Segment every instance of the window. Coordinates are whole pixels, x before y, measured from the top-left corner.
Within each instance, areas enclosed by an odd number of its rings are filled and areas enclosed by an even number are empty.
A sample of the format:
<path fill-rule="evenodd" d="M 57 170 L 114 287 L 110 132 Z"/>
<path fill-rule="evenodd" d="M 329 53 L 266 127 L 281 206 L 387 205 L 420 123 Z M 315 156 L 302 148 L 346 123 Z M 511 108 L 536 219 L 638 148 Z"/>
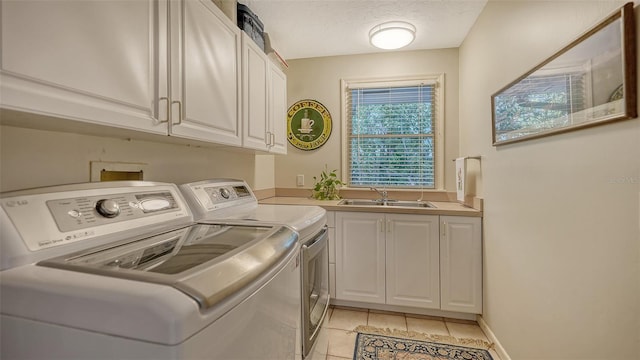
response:
<path fill-rule="evenodd" d="M 440 135 L 442 127 L 442 75 L 417 79 L 392 81 L 343 81 L 344 100 L 343 157 L 345 182 L 351 187 L 422 188 L 436 189 L 441 187 L 442 141 Z"/>

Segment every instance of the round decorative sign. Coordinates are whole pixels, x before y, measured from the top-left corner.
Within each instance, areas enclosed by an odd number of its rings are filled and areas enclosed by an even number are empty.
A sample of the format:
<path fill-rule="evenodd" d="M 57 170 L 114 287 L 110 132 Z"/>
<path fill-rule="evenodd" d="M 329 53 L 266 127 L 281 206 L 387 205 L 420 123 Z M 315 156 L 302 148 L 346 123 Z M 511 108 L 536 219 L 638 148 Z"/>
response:
<path fill-rule="evenodd" d="M 295 147 L 302 150 L 313 150 L 319 148 L 329 139 L 332 129 L 332 119 L 328 110 L 320 103 L 314 100 L 300 100 L 294 104 L 288 109 L 287 116 L 287 133 L 288 141 Z"/>

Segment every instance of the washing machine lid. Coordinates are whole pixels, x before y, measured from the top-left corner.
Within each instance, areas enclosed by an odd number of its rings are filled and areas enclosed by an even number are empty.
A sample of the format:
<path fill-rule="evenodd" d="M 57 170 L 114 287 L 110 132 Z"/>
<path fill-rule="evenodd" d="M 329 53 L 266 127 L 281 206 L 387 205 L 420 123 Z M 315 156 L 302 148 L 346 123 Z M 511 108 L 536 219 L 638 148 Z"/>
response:
<path fill-rule="evenodd" d="M 85 251 L 39 262 L 38 265 L 107 276 L 160 284 L 171 286 L 194 299 L 202 310 L 209 309 L 256 280 L 276 265 L 294 249 L 297 242 L 297 234 L 284 226 L 260 226 L 209 224 L 197 224 L 186 228 L 180 229 L 138 240 Z"/>

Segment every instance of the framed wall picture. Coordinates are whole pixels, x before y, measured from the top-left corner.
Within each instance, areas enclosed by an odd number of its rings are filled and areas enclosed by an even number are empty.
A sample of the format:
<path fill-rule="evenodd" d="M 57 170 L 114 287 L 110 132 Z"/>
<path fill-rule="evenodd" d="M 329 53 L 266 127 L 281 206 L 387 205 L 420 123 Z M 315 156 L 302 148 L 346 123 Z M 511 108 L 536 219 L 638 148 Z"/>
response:
<path fill-rule="evenodd" d="M 290 144 L 299 149 L 304 150 L 314 150 L 324 145 L 331 135 L 332 127 L 332 119 L 329 110 L 319 102 L 314 100 L 306 99 L 295 103 L 288 109 L 287 116 L 287 137 Z"/>
<path fill-rule="evenodd" d="M 561 50 L 525 74 L 495 93 L 491 98 L 494 146 L 531 139 L 593 126 L 613 121 L 637 117 L 636 34 L 633 3 L 628 3 Z"/>

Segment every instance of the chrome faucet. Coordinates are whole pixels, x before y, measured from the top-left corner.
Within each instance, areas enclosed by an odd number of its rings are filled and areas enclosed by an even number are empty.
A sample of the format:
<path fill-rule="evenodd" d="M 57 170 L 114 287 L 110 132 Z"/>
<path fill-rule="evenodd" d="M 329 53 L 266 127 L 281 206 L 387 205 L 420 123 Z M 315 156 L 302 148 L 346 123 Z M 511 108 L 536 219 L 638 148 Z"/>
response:
<path fill-rule="evenodd" d="M 381 197 L 381 199 L 376 200 L 379 202 L 386 203 L 388 200 L 388 192 L 384 189 L 381 191 L 374 187 L 370 187 L 370 190 L 377 192 Z"/>

